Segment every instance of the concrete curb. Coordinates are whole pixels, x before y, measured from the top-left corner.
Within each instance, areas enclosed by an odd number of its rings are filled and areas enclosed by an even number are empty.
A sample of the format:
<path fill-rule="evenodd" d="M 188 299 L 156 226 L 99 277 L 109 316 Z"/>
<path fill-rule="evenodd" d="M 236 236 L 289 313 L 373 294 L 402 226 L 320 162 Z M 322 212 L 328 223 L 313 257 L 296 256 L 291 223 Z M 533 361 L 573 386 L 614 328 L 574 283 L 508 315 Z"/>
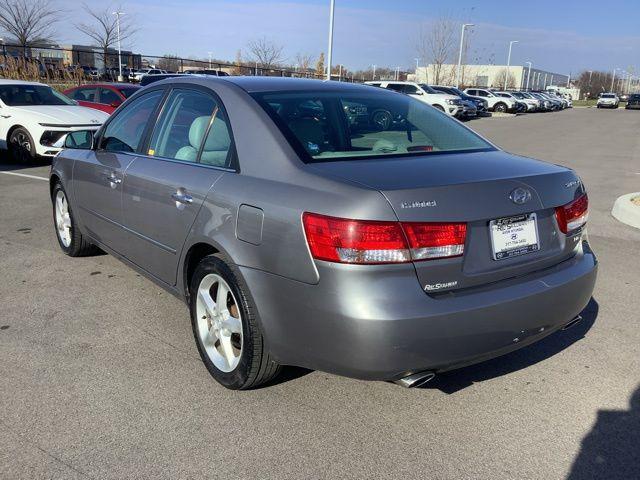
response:
<path fill-rule="evenodd" d="M 632 193 L 621 196 L 615 201 L 612 211 L 612 215 L 621 222 L 636 228 L 640 228 L 640 205 L 636 205 L 630 200 L 633 198 L 640 197 L 640 192 Z"/>

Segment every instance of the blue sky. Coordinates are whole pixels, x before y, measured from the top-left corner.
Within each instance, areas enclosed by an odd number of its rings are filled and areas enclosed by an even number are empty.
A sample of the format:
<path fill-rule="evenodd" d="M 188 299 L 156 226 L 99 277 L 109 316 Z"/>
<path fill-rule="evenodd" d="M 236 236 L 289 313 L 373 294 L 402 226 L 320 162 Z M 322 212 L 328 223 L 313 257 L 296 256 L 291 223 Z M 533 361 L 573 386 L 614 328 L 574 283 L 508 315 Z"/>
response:
<path fill-rule="evenodd" d="M 534 2 L 477 0 L 444 1 L 430 0 L 336 0 L 334 64 L 342 63 L 353 69 L 366 68 L 372 64 L 410 68 L 415 64 L 420 28 L 427 29 L 439 18 L 447 16 L 457 22 L 471 22 L 477 24 L 472 33 L 469 57 L 484 62 L 493 58 L 495 63 L 506 63 L 508 40 L 520 40 L 513 50 L 512 64 L 521 64 L 530 59 L 537 67 L 562 73 L 577 72 L 587 69 L 633 68 L 640 74 L 640 28 L 640 0 L 597 2 L 593 0 L 563 1 L 538 0 Z M 265 36 L 285 46 L 284 54 L 293 64 L 296 53 L 308 53 L 316 57 L 322 51 L 326 51 L 329 0 L 242 1 L 195 0 L 122 0 L 122 9 L 134 15 L 139 25 L 139 32 L 127 46 L 139 52 L 160 55 L 167 53 L 205 58 L 210 50 L 216 58 L 234 59 L 237 49 L 245 50 L 250 39 Z M 67 26 L 81 18 L 77 0 L 58 0 L 67 11 Z M 61 43 L 87 43 L 71 25 L 60 29 Z M 107 5 L 103 0 L 85 0 L 91 6 Z"/>

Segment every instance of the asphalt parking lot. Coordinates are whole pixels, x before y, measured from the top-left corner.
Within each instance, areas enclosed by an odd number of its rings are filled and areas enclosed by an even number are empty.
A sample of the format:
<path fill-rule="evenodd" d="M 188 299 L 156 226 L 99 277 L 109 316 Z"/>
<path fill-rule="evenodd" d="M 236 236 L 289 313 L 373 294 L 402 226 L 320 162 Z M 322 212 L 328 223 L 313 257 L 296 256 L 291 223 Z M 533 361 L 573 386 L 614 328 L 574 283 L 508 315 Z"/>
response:
<path fill-rule="evenodd" d="M 438 377 L 424 388 L 408 390 L 389 383 L 356 381 L 327 374 L 292 369 L 275 385 L 249 392 L 227 391 L 212 380 L 198 357 L 185 305 L 108 255 L 73 260 L 60 253 L 52 225 L 47 181 L 7 173 L 47 177 L 48 165 L 23 168 L 0 161 L 0 219 L 0 479 L 62 478 L 269 478 L 280 479 L 321 478 L 591 479 L 640 478 L 640 232 L 615 220 L 609 213 L 617 196 L 640 189 L 640 111 L 577 109 L 556 113 L 476 120 L 467 124 L 507 150 L 576 168 L 590 192 L 589 237 L 601 263 L 595 295 L 578 325 L 510 355 Z"/>

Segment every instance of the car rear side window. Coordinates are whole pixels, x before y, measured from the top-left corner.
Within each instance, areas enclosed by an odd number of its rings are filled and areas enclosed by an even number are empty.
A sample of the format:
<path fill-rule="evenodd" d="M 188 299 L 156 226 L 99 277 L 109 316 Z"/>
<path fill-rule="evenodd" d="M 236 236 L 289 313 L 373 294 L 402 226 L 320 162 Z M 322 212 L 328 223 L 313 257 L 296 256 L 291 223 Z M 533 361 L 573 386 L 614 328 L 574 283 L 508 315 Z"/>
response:
<path fill-rule="evenodd" d="M 231 144 L 231 138 L 225 114 L 214 97 L 203 92 L 186 89 L 175 89 L 169 97 L 155 127 L 148 149 L 147 155 L 192 162 L 196 162 L 200 158 L 201 163 L 223 167 L 228 166 L 227 159 Z"/>
<path fill-rule="evenodd" d="M 100 142 L 100 148 L 107 151 L 132 153 L 136 151 L 141 141 L 148 122 L 159 103 L 164 93 L 163 89 L 150 92 L 135 99 L 116 114 L 106 126 Z"/>
<path fill-rule="evenodd" d="M 467 151 L 493 149 L 491 145 L 473 132 L 430 106 L 411 97 L 380 90 L 370 89 L 349 90 L 339 91 L 257 93 L 253 95 L 266 110 L 305 162 L 315 162 L 400 156 L 429 155 L 439 152 Z"/>

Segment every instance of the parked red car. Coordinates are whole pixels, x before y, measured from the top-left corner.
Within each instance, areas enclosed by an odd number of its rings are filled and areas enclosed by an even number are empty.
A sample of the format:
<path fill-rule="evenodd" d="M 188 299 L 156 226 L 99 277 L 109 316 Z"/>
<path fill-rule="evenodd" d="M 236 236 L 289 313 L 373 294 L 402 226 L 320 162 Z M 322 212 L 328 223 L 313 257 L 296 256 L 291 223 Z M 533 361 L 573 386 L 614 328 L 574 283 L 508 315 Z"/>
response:
<path fill-rule="evenodd" d="M 101 83 L 97 84 L 90 84 L 78 86 L 64 91 L 65 95 L 78 102 L 79 105 L 100 110 L 110 114 L 122 103 L 130 96 L 138 90 L 141 86 L 125 83 Z"/>

